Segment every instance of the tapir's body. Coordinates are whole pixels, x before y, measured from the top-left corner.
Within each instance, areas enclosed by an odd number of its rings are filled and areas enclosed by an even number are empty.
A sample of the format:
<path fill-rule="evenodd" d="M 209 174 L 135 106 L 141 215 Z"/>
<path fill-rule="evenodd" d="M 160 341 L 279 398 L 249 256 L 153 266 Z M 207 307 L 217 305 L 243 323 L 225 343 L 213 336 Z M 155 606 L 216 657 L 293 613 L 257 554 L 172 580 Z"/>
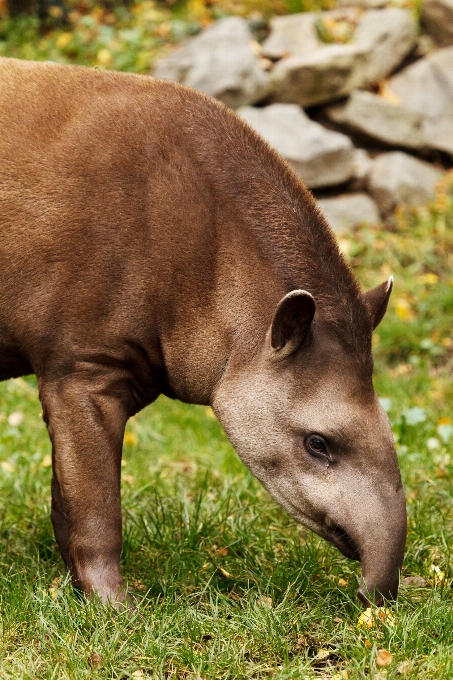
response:
<path fill-rule="evenodd" d="M 0 380 L 35 372 L 54 453 L 52 517 L 59 546 L 77 584 L 87 593 L 95 590 L 105 599 L 123 598 L 119 559 L 121 549 L 120 462 L 124 427 L 128 417 L 163 393 L 193 403 L 211 404 L 243 460 L 289 512 L 349 554 L 362 560 L 366 590 L 395 594 L 405 541 L 404 498 L 390 428 L 372 387 L 371 332 L 384 313 L 391 286 L 385 284 L 363 295 L 308 191 L 285 164 L 253 131 L 222 105 L 187 88 L 135 75 L 0 59 Z"/>

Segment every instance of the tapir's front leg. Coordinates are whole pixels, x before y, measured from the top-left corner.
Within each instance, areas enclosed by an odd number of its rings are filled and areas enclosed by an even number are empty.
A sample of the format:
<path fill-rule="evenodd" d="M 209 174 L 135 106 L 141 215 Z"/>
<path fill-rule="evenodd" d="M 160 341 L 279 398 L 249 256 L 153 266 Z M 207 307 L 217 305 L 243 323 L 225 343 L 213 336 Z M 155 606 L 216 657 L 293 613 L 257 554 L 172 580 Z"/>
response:
<path fill-rule="evenodd" d="M 100 367 L 94 367 L 56 380 L 40 379 L 40 397 L 53 448 L 52 520 L 62 555 L 72 574 L 74 582 L 87 596 L 97 591 L 103 602 L 119 603 L 126 598 L 120 569 L 120 558 L 122 543 L 122 529 L 120 499 L 120 479 L 122 446 L 125 424 L 132 410 L 129 385 L 126 377 Z"/>

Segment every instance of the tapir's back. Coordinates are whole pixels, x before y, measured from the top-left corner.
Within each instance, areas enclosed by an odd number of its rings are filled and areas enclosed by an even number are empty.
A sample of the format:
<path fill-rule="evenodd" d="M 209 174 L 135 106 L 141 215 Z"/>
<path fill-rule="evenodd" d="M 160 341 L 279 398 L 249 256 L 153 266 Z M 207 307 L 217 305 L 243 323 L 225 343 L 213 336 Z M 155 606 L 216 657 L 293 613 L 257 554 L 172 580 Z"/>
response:
<path fill-rule="evenodd" d="M 206 264 L 212 257 L 209 198 L 200 169 L 184 148 L 174 119 L 182 116 L 181 88 L 145 77 L 5 59 L 0 59 L 0 261 L 2 265 L 0 293 L 0 345 L 23 346 L 24 341 L 38 345 L 57 341 L 68 343 L 68 334 L 91 334 L 94 326 L 98 336 L 132 336 L 147 323 L 146 333 L 150 334 L 163 304 L 168 319 L 171 313 L 169 291 L 179 284 L 183 272 L 186 289 L 201 268 L 209 287 L 210 271 Z"/>
<path fill-rule="evenodd" d="M 0 253 L 1 269 L 0 302 L 0 366 L 3 352 L 15 352 L 16 374 L 32 368 L 37 373 L 50 354 L 75 355 L 87 346 L 94 353 L 124 354 L 124 347 L 140 346 L 155 364 L 174 364 L 178 371 L 203 369 L 211 385 L 231 338 L 236 336 L 239 328 L 258 343 L 280 296 L 293 288 L 306 288 L 323 301 L 323 314 L 350 319 L 355 333 L 362 317 L 359 289 L 311 195 L 279 156 L 240 119 L 221 104 L 188 88 L 142 76 L 0 58 Z M 186 397 L 204 401 L 206 395 Z"/>

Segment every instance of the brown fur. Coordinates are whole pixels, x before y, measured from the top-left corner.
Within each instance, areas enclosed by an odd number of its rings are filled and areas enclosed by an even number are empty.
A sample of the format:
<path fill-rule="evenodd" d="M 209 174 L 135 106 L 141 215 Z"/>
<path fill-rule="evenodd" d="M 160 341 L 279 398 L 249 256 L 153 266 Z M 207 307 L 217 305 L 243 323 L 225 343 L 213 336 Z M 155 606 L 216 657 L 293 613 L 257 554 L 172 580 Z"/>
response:
<path fill-rule="evenodd" d="M 59 546 L 76 582 L 86 593 L 95 589 L 104 599 L 121 596 L 121 524 L 119 493 L 121 445 L 126 419 L 162 393 L 193 403 L 212 404 L 232 375 L 261 360 L 278 302 L 293 289 L 307 290 L 316 301 L 316 314 L 306 339 L 306 357 L 311 357 L 311 372 L 295 373 L 311 392 L 317 389 L 319 374 L 338 364 L 352 376 L 353 392 L 367 402 L 374 399 L 371 383 L 371 335 L 374 317 L 389 295 L 380 291 L 368 303 L 340 252 L 331 231 L 305 187 L 281 158 L 233 112 L 208 97 L 174 84 L 135 75 L 0 59 L 0 257 L 0 380 L 32 372 L 38 376 L 42 404 L 54 451 L 52 517 Z M 399 473 L 393 464 L 394 486 L 398 488 Z"/>

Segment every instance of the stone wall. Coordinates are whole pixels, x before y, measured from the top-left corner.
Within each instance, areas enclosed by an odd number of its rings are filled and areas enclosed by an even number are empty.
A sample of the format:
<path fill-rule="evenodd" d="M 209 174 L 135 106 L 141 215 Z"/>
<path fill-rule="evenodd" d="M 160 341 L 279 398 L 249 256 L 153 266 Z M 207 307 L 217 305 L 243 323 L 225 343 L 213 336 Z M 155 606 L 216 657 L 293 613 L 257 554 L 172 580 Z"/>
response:
<path fill-rule="evenodd" d="M 335 230 L 364 223 L 386 222 L 397 205 L 417 206 L 430 200 L 444 171 L 453 166 L 453 0 L 424 0 L 421 27 L 408 9 L 390 6 L 380 0 L 355 0 L 355 7 L 345 0 L 339 0 L 339 6 L 334 10 L 275 17 L 270 23 L 268 35 L 260 44 L 254 38 L 247 21 L 238 17 L 221 19 L 178 47 L 155 65 L 154 75 L 186 84 L 219 99 L 232 108 L 276 148 L 318 197 L 320 205 Z"/>

